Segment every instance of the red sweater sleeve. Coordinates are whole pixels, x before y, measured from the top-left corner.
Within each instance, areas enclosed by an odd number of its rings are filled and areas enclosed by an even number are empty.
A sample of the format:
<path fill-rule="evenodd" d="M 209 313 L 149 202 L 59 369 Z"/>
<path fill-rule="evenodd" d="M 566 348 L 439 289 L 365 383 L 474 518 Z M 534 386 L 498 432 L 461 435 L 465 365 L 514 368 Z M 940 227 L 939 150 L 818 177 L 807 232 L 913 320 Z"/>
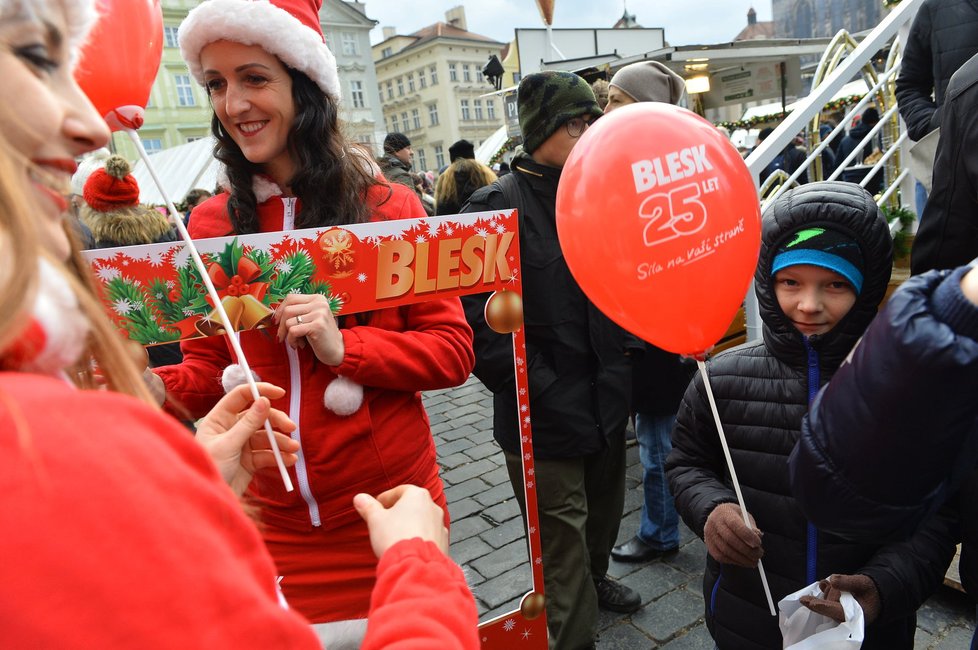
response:
<path fill-rule="evenodd" d="M 225 368 L 232 363 L 230 352 L 224 338 L 220 336 L 184 341 L 181 345 L 183 360 L 181 364 L 161 367 L 152 370 L 162 379 L 166 389 L 166 397 L 165 410 L 178 417 L 183 418 L 189 416 L 194 419 L 204 416 L 224 394 L 221 378 Z"/>
<path fill-rule="evenodd" d="M 432 543 L 415 538 L 397 543 L 382 556 L 377 567 L 377 581 L 372 594 L 367 631 L 361 650 L 428 650 L 432 648 L 449 648 L 462 650 L 479 648 L 477 610 L 461 569 Z"/>
<path fill-rule="evenodd" d="M 364 386 L 404 391 L 418 391 L 439 389 L 459 385 L 466 380 L 474 365 L 474 354 L 472 344 L 472 330 L 465 320 L 460 301 L 456 298 L 416 303 L 399 309 L 404 321 L 402 331 L 383 327 L 359 326 L 342 330 L 345 347 L 344 362 L 335 369 L 337 374 L 348 377 Z"/>

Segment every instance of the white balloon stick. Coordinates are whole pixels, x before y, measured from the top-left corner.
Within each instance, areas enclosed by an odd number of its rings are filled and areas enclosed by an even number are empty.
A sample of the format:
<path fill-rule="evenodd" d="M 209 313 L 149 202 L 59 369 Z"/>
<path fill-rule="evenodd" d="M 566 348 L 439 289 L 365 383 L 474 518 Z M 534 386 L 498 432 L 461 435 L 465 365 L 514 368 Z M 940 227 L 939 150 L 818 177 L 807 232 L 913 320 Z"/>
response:
<path fill-rule="evenodd" d="M 142 143 L 135 130 L 125 128 L 124 130 L 137 148 L 139 153 L 164 200 L 171 220 L 180 234 L 200 274 L 220 320 L 225 329 L 225 334 L 233 349 L 251 392 L 253 399 L 257 401 L 260 395 L 251 370 L 234 329 L 199 254 L 183 222 L 182 218 L 171 201 L 156 172 Z M 275 460 L 287 492 L 292 492 L 294 488 L 280 452 L 270 421 L 266 419 L 264 426 Z"/>
<path fill-rule="evenodd" d="M 709 379 L 705 363 L 702 359 L 697 359 L 697 365 L 703 378 L 709 402 L 714 418 L 718 434 L 744 522 L 748 528 L 752 528 L 739 483 L 722 425 Z M 757 566 L 771 616 L 778 616 L 776 610 L 762 563 L 759 559 Z"/>

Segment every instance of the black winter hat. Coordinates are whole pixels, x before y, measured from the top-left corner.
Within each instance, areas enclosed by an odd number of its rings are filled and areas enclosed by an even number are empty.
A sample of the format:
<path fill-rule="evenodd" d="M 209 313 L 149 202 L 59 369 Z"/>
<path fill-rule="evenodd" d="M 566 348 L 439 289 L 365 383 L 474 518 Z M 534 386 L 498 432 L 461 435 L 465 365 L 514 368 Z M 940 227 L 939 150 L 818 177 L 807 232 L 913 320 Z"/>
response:
<path fill-rule="evenodd" d="M 454 162 L 457 158 L 475 159 L 474 146 L 470 141 L 463 139 L 452 144 L 449 148 L 450 162 Z"/>
<path fill-rule="evenodd" d="M 394 132 L 396 133 L 390 133 L 385 137 L 384 144 L 384 150 L 388 153 L 394 153 L 403 149 L 411 146 L 411 140 L 404 134 Z"/>

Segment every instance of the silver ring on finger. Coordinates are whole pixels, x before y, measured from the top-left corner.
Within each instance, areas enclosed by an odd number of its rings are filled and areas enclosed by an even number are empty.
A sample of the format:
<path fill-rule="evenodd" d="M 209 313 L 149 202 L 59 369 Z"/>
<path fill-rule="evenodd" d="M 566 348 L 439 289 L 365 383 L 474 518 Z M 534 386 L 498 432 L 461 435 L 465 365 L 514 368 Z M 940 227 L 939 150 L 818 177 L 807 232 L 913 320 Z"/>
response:
<path fill-rule="evenodd" d="M 302 316 L 300 315 L 296 317 L 296 319 L 298 324 L 303 324 Z"/>

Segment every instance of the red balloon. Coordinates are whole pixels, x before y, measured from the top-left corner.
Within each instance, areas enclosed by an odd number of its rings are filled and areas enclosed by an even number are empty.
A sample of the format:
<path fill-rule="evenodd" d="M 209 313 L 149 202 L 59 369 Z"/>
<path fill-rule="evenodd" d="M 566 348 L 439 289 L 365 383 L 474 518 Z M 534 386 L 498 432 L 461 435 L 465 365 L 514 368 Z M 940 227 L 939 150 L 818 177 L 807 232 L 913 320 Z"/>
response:
<path fill-rule="evenodd" d="M 556 201 L 557 231 L 566 262 L 579 285 L 595 305 L 625 329 L 663 349 L 682 354 L 702 354 L 723 337 L 745 296 L 757 262 L 760 243 L 760 209 L 754 182 L 739 153 L 713 125 L 688 110 L 662 103 L 637 103 L 617 109 L 596 122 L 578 141 L 562 170 Z"/>
<path fill-rule="evenodd" d="M 162 11 L 160 0 L 97 0 L 97 8 L 100 16 L 82 50 L 75 76 L 80 86 L 113 130 L 121 128 L 140 128 L 143 119 L 142 110 L 146 105 L 161 61 L 163 41 Z"/>

